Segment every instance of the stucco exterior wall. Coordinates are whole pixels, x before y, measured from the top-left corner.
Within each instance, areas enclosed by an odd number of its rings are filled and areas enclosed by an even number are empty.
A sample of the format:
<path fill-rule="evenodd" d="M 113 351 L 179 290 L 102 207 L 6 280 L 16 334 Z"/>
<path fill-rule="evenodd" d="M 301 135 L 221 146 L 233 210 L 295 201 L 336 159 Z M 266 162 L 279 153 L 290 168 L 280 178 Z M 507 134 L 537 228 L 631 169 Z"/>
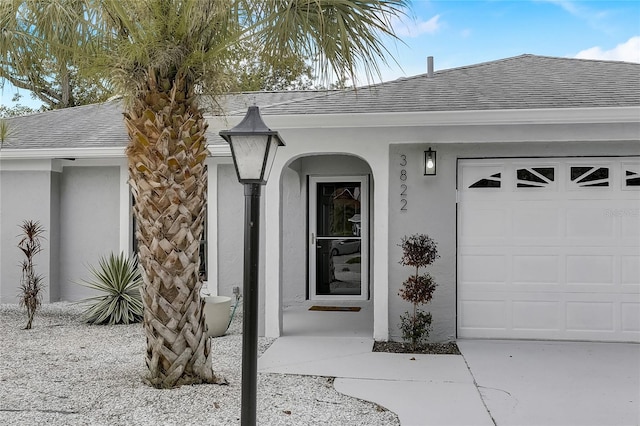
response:
<path fill-rule="evenodd" d="M 451 144 L 439 144 L 435 142 L 395 144 L 390 145 L 389 236 L 389 332 L 391 340 L 401 340 L 401 334 L 398 326 L 400 315 L 409 309 L 409 303 L 402 300 L 398 295 L 402 282 L 411 273 L 411 269 L 398 264 L 402 252 L 398 245 L 402 236 L 417 233 L 427 233 L 438 243 L 440 258 L 428 269 L 438 284 L 432 301 L 424 308 L 433 314 L 433 330 L 429 338 L 435 342 L 456 339 L 456 220 L 456 191 L 457 159 L 462 158 L 575 156 L 640 155 L 640 145 L 638 141 L 625 142 L 593 143 L 575 142 Z M 423 152 L 430 147 L 437 152 L 437 176 L 422 176 Z M 401 197 L 400 183 L 407 184 L 406 197 Z M 406 211 L 401 211 L 401 198 L 407 199 Z M 404 168 L 408 180 L 403 182 L 399 179 Z M 406 155 L 407 165 L 402 166 L 401 155 Z M 496 139 L 501 129 L 495 129 Z"/>
<path fill-rule="evenodd" d="M 52 207 L 52 199 L 57 193 L 57 172 L 50 170 L 50 163 L 34 164 L 24 162 L 17 167 L 36 169 L 23 171 L 4 168 L 0 173 L 0 303 L 17 303 L 18 299 L 21 275 L 20 265 L 24 257 L 17 247 L 21 231 L 18 227 L 26 220 L 39 221 L 45 230 L 41 253 L 34 258 L 37 273 L 43 275 L 45 286 L 42 292 L 42 299 L 44 303 L 57 300 L 58 269 L 55 263 L 57 256 L 57 214 L 51 210 L 57 206 L 54 200 Z"/>
<path fill-rule="evenodd" d="M 498 111 L 480 112 L 469 111 L 464 113 L 425 114 L 422 123 L 416 123 L 419 117 L 395 115 L 389 118 L 395 125 L 373 116 L 354 125 L 359 117 L 313 117 L 304 126 L 289 117 L 264 117 L 267 123 L 278 130 L 287 144 L 278 150 L 269 182 L 264 192 L 264 240 L 265 247 L 263 291 L 265 330 L 267 336 L 278 336 L 282 329 L 282 308 L 304 297 L 298 279 L 306 279 L 306 270 L 302 271 L 302 261 L 306 262 L 306 175 L 316 173 L 325 175 L 342 174 L 349 166 L 335 161 L 330 157 L 359 158 L 369 169 L 371 184 L 370 271 L 374 313 L 373 338 L 400 340 L 399 317 L 409 307 L 398 295 L 398 290 L 410 272 L 399 264 L 400 249 L 397 245 L 402 236 L 422 232 L 429 234 L 438 242 L 441 257 L 430 269 L 439 285 L 433 301 L 428 307 L 434 317 L 434 328 L 431 337 L 435 342 L 456 338 L 456 192 L 457 160 L 461 158 L 515 157 L 640 155 L 640 124 L 636 122 L 614 122 L 608 114 L 600 122 L 582 117 L 579 111 L 554 111 L 551 116 L 548 111 L 507 113 Z M 422 176 L 423 152 L 431 147 L 438 152 L 437 176 L 427 177 Z M 407 211 L 400 211 L 401 182 L 407 185 Z M 406 155 L 406 181 L 401 181 L 400 155 Z M 231 227 L 241 219 L 226 221 L 220 217 L 219 227 Z M 288 204 L 301 206 L 301 212 L 288 211 Z M 293 223 L 305 239 L 294 234 Z M 288 259 L 301 259 L 295 265 Z M 354 175 L 361 172 L 349 169 Z"/>
<path fill-rule="evenodd" d="M 119 251 L 119 229 L 120 225 L 119 184 L 120 171 L 118 167 L 64 167 L 61 177 L 60 192 L 60 245 L 59 249 L 60 279 L 60 300 L 75 301 L 96 294 L 93 290 L 77 285 L 78 280 L 92 278 L 86 266 L 97 266 L 100 258 Z"/>
<path fill-rule="evenodd" d="M 218 197 L 217 201 L 218 215 L 218 240 L 209 243 L 218 245 L 218 255 L 217 276 L 209 278 L 210 286 L 214 285 L 214 277 L 217 281 L 217 290 L 219 295 L 226 296 L 232 296 L 233 287 L 240 287 L 242 292 L 243 280 L 243 270 L 244 252 L 243 247 L 244 239 L 244 196 L 243 187 L 238 181 L 235 169 L 233 164 L 218 164 L 217 169 L 217 185 Z M 210 208 L 214 205 L 214 200 L 209 200 Z"/>
<path fill-rule="evenodd" d="M 283 307 L 306 300 L 307 296 L 306 276 L 307 272 L 306 245 L 306 178 L 301 169 L 301 161 L 297 160 L 288 167 L 284 169 L 281 177 L 282 189 L 282 247 L 283 257 L 281 274 L 282 281 Z"/>

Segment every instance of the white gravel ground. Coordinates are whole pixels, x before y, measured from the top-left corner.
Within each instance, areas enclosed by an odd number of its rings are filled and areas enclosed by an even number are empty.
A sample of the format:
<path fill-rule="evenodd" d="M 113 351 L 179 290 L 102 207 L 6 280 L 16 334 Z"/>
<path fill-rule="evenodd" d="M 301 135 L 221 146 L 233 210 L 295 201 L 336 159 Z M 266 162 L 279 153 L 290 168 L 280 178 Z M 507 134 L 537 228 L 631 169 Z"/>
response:
<path fill-rule="evenodd" d="M 90 326 L 80 320 L 80 306 L 67 303 L 55 303 L 42 306 L 36 315 L 33 330 L 23 330 L 27 315 L 16 305 L 0 304 L 0 425 L 237 425 L 240 421 L 241 379 L 241 314 L 239 309 L 227 335 L 212 340 L 214 371 L 228 380 L 230 385 L 197 385 L 168 390 L 158 390 L 143 384 L 145 340 L 141 325 L 115 326 Z M 333 378 L 267 374 L 259 374 L 257 418 L 260 425 L 399 425 L 398 416 L 376 405 L 340 394 L 332 387 Z M 260 354 L 272 343 L 273 339 L 259 338 Z"/>

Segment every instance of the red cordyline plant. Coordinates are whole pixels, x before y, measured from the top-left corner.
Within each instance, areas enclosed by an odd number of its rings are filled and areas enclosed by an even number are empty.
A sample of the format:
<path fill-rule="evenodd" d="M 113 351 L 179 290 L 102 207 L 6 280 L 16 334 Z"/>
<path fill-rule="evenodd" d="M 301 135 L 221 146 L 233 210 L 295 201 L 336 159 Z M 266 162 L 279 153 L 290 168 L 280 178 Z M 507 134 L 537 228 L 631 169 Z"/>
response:
<path fill-rule="evenodd" d="M 43 226 L 38 221 L 26 220 L 19 226 L 22 231 L 21 238 L 18 247 L 26 257 L 21 264 L 22 275 L 20 289 L 20 305 L 26 308 L 27 312 L 27 324 L 25 329 L 31 329 L 34 317 L 37 309 L 41 303 L 41 296 L 40 292 L 44 286 L 44 276 L 35 273 L 33 258 L 42 251 L 41 240 L 45 231 Z"/>
<path fill-rule="evenodd" d="M 427 303 L 432 300 L 433 294 L 437 285 L 429 273 L 420 274 L 420 269 L 431 264 L 439 257 L 436 244 L 429 236 L 422 234 L 415 234 L 409 237 L 403 237 L 399 246 L 402 247 L 403 253 L 400 263 L 405 266 L 415 267 L 415 273 L 407 278 L 403 283 L 403 287 L 399 291 L 399 295 L 405 300 L 413 304 L 413 309 L 411 313 L 407 311 L 401 317 L 401 322 L 400 326 L 404 340 L 411 343 L 412 350 L 416 350 L 419 345 L 426 340 L 431 329 L 432 317 L 430 313 L 420 310 L 419 306 Z"/>

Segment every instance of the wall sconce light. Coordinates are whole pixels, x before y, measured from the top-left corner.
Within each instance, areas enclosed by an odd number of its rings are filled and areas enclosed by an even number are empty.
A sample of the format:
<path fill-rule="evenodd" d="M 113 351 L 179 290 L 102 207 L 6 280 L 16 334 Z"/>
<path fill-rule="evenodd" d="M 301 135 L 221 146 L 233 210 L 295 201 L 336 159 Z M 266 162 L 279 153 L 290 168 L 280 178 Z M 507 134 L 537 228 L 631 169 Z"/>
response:
<path fill-rule="evenodd" d="M 430 146 L 428 150 L 424 152 L 424 176 L 431 175 L 436 175 L 436 151 L 433 151 Z"/>

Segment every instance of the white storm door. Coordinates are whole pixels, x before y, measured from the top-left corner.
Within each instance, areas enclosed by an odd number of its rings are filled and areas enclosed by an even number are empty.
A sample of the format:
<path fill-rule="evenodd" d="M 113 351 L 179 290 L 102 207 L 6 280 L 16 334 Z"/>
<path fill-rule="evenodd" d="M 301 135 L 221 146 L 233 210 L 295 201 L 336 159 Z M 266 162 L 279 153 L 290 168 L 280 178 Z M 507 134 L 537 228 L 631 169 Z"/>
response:
<path fill-rule="evenodd" d="M 308 238 L 309 250 L 309 298 L 313 300 L 334 300 L 338 299 L 351 300 L 367 300 L 368 293 L 368 181 L 366 176 L 337 176 L 333 177 L 309 177 L 309 233 Z"/>

